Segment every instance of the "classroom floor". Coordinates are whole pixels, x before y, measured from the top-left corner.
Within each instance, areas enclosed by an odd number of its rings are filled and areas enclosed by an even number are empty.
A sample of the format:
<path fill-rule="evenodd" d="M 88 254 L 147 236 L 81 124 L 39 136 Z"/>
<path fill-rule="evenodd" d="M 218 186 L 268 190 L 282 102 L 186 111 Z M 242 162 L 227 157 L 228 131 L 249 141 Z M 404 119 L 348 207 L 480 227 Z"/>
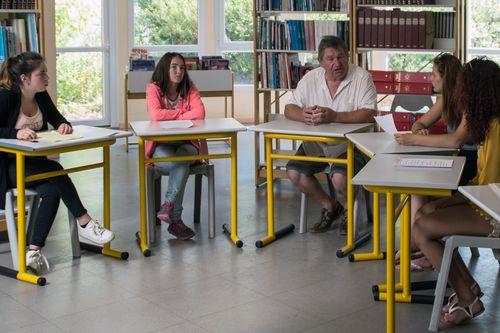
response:
<path fill-rule="evenodd" d="M 206 193 L 203 194 L 201 224 L 194 227 L 198 234 L 193 241 L 182 242 L 174 239 L 162 227 L 160 244 L 152 247 L 153 256 L 144 258 L 136 245 L 134 235 L 138 228 L 137 148 L 133 148 L 127 155 L 121 141 L 112 147 L 112 227 L 117 236 L 111 247 L 130 251 L 128 262 L 92 254 L 84 254 L 79 260 L 72 260 L 66 211 L 62 205 L 44 251 L 51 265 L 47 286 L 39 287 L 0 276 L 0 332 L 282 332 L 286 333 L 297 332 L 385 332 L 385 303 L 374 302 L 370 287 L 385 280 L 385 262 L 353 262 L 335 257 L 335 251 L 346 241 L 334 230 L 324 234 L 294 233 L 262 249 L 255 249 L 254 242 L 266 232 L 266 187 L 255 190 L 253 176 L 253 133 L 239 135 L 238 198 L 239 235 L 245 243 L 242 249 L 235 248 L 221 233 L 221 224 L 229 222 L 229 160 L 215 160 L 216 178 L 217 238 L 209 240 L 206 213 Z M 479 260 L 470 260 L 470 252 L 465 249 L 462 253 L 483 289 L 486 311 L 469 325 L 447 330 L 451 332 L 490 332 L 500 325 L 500 267 L 490 250 L 482 250 Z M 277 181 L 275 188 L 276 221 L 280 225 L 299 222 L 300 196 L 287 181 Z M 101 171 L 95 170 L 72 175 L 84 203 L 92 214 L 99 218 L 102 210 Z M 396 304 L 398 332 L 427 332 L 432 305 Z M 81 161 L 100 160 L 100 152 L 96 150 L 87 153 L 72 153 L 61 158 L 63 165 L 69 167 Z M 184 203 L 184 220 L 192 226 L 193 183 L 193 177 L 188 182 Z M 319 208 L 310 202 L 309 214 L 310 224 L 317 218 Z M 436 277 L 435 273 L 419 273 L 412 276 L 414 281 Z M 227 147 L 221 142 L 209 143 L 213 152 L 225 151 Z M 0 253 L 0 265 L 10 265 L 10 253 Z"/>

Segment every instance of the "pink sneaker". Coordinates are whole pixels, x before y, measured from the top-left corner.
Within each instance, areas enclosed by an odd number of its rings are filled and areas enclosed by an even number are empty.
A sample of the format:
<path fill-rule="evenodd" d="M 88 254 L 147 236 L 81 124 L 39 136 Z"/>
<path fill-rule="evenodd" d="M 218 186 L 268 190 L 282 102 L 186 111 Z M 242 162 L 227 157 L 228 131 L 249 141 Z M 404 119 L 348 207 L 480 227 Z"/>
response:
<path fill-rule="evenodd" d="M 196 233 L 190 228 L 185 225 L 181 219 L 178 220 L 174 221 L 173 220 L 170 224 L 168 228 L 168 232 L 176 237 L 180 240 L 188 240 L 195 236 Z"/>
<path fill-rule="evenodd" d="M 157 214 L 157 218 L 161 220 L 170 224 L 171 222 L 170 216 L 172 212 L 173 208 L 173 204 L 170 202 L 165 202 L 160 208 L 160 209 Z"/>

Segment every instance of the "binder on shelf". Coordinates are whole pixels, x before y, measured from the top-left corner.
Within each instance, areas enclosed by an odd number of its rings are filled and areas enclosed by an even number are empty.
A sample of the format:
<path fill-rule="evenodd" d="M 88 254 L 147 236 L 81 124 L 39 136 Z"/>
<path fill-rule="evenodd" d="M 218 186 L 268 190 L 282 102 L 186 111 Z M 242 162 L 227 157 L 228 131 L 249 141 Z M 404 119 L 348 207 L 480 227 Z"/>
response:
<path fill-rule="evenodd" d="M 394 86 L 394 93 L 399 94 L 410 94 L 427 95 L 431 95 L 433 91 L 432 90 L 432 84 L 428 83 L 395 83 Z"/>

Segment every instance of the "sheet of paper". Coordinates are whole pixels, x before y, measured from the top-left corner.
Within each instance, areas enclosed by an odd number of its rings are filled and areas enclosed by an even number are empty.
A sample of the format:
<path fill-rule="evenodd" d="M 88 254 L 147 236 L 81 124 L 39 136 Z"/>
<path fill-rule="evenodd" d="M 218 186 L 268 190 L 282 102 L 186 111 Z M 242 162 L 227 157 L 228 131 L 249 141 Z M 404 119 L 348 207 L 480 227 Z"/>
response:
<path fill-rule="evenodd" d="M 70 134 L 60 134 L 59 132 L 55 131 L 49 131 L 47 132 L 39 132 L 37 133 L 37 137 L 35 141 L 52 143 L 65 141 L 78 139 L 83 137 L 82 136 L 74 133 Z"/>
<path fill-rule="evenodd" d="M 193 126 L 193 122 L 189 120 L 174 120 L 170 121 L 166 121 L 161 123 L 160 126 L 163 129 L 185 129 L 189 128 Z"/>
<path fill-rule="evenodd" d="M 489 186 L 497 195 L 498 196 L 500 197 L 500 183 L 492 183 L 490 184 L 489 185 Z"/>
<path fill-rule="evenodd" d="M 392 114 L 386 114 L 388 115 L 380 116 L 375 116 L 374 118 L 379 126 L 387 133 L 391 135 L 394 135 L 397 131 L 394 120 Z"/>
<path fill-rule="evenodd" d="M 397 161 L 396 165 L 402 167 L 406 167 L 429 168 L 451 168 L 453 165 L 453 160 L 447 159 L 430 159 L 408 158 L 402 158 Z"/>

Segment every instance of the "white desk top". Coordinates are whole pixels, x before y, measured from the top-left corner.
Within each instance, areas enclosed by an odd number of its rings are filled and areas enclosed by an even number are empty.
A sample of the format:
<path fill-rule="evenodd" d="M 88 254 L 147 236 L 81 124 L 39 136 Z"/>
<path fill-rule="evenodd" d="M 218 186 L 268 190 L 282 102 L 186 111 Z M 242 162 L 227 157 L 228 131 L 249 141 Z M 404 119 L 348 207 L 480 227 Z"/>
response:
<path fill-rule="evenodd" d="M 246 131 L 247 128 L 233 118 L 218 118 L 216 119 L 192 120 L 194 125 L 189 128 L 179 128 L 165 129 L 161 127 L 161 124 L 167 122 L 161 121 L 157 122 L 153 121 L 138 121 L 130 122 L 130 125 L 136 135 L 141 137 L 156 136 L 181 135 L 198 134 L 203 134 Z"/>
<path fill-rule="evenodd" d="M 372 155 L 381 154 L 419 154 L 417 153 L 426 154 L 433 154 L 440 153 L 446 155 L 460 151 L 454 148 L 443 148 L 419 146 L 409 146 L 398 144 L 392 135 L 384 132 L 371 132 L 369 133 L 357 133 L 347 134 L 346 137 L 357 146 Z"/>
<path fill-rule="evenodd" d="M 103 141 L 131 136 L 131 132 L 112 129 L 95 127 L 83 125 L 78 125 L 73 127 L 73 131 L 74 133 L 82 136 L 82 138 L 71 140 L 52 143 L 44 142 L 35 142 L 13 139 L 0 139 L 0 147 L 4 147 L 26 151 L 41 151 L 58 148 L 75 146 L 84 144 L 88 144 Z"/>
<path fill-rule="evenodd" d="M 500 197 L 487 185 L 483 185 L 479 186 L 460 186 L 459 191 L 466 197 L 496 220 L 500 222 Z"/>
<path fill-rule="evenodd" d="M 450 159 L 454 161 L 452 168 L 431 168 L 399 167 L 395 165 L 400 158 L 414 158 L 431 159 L 437 157 L 426 155 L 410 155 L 388 154 L 378 154 L 371 159 L 362 170 L 357 173 L 352 180 L 352 185 L 368 185 L 398 187 L 423 188 L 430 189 L 446 189 L 457 190 L 460 178 L 465 162 L 465 157 L 455 156 L 439 156 L 439 159 Z"/>
<path fill-rule="evenodd" d="M 359 123 L 355 124 L 337 123 L 333 123 L 314 126 L 312 125 L 308 125 L 302 122 L 289 120 L 283 117 L 279 117 L 278 119 L 265 123 L 254 126 L 248 128 L 248 130 L 257 132 L 296 135 L 310 136 L 333 137 L 344 137 L 349 133 L 366 131 L 372 127 L 374 123 Z"/>

